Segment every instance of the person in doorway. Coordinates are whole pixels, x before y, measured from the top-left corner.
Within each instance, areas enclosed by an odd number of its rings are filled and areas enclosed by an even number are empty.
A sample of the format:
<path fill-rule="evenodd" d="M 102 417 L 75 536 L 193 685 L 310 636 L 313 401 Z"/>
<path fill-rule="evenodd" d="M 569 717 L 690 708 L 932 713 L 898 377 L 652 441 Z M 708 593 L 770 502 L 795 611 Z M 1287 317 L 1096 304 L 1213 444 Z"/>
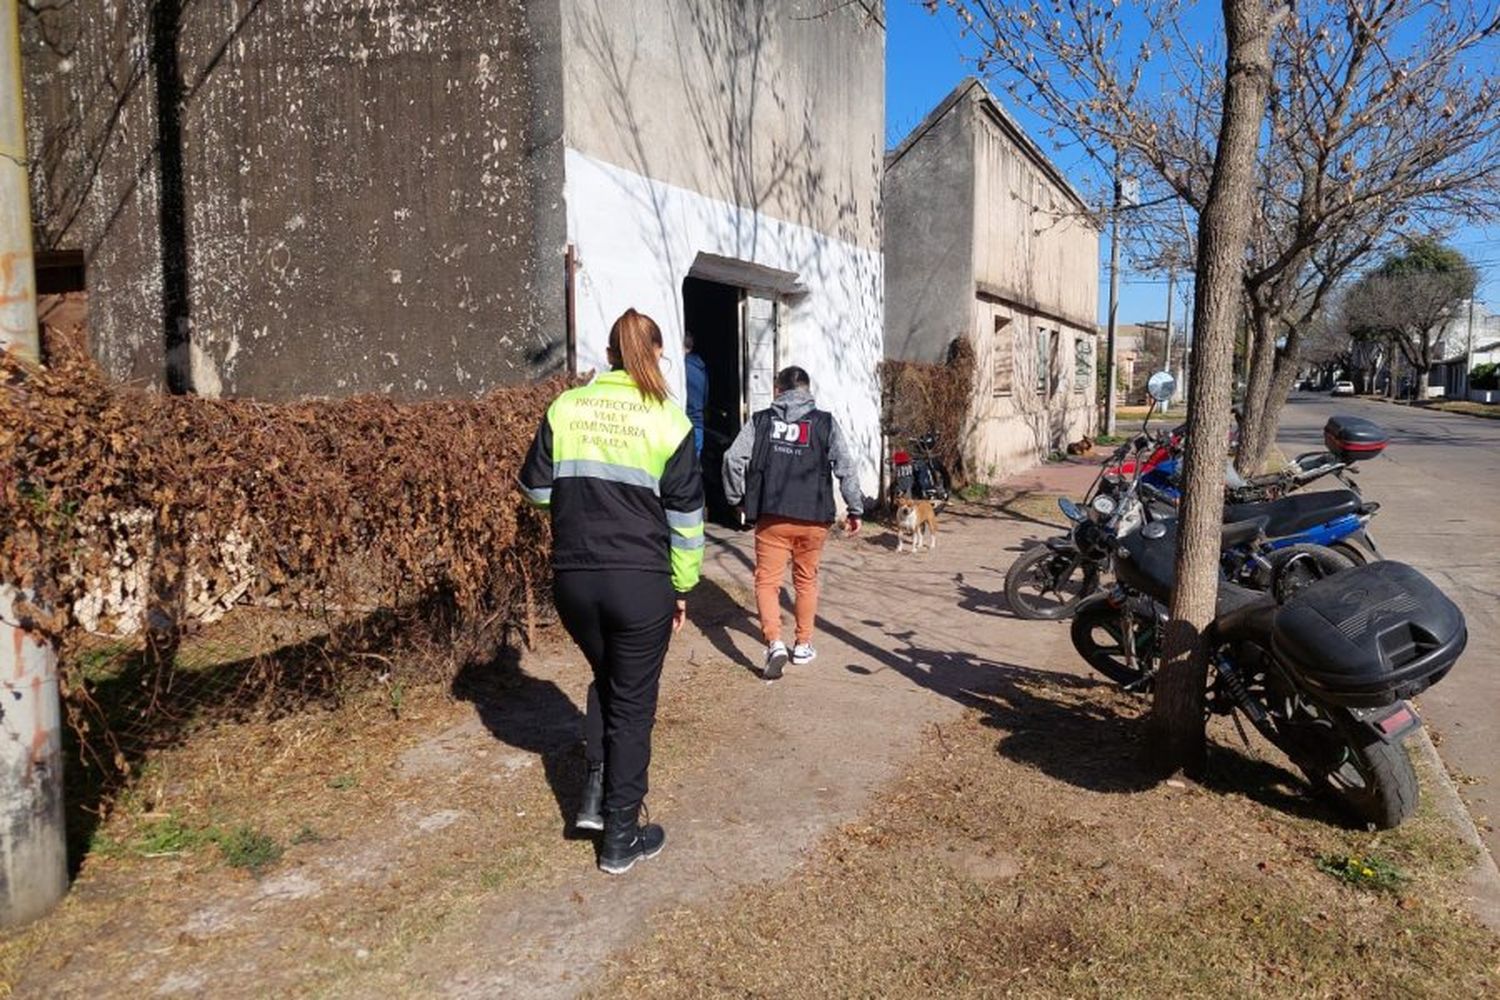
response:
<path fill-rule="evenodd" d="M 755 522 L 755 587 L 760 624 L 766 647 L 763 676 L 772 680 L 780 677 L 787 662 L 802 666 L 817 656 L 811 641 L 817 606 L 819 561 L 836 513 L 830 474 L 838 479 L 846 507 L 848 536 L 859 533 L 864 499 L 843 433 L 831 414 L 816 407 L 807 373 L 799 367 L 787 367 L 776 376 L 776 396 L 770 408 L 755 413 L 738 435 L 723 462 L 723 478 L 729 503 L 742 505 L 746 518 Z M 780 592 L 787 562 L 792 562 L 795 597 L 795 640 L 790 653 L 782 639 Z"/>
<path fill-rule="evenodd" d="M 639 822 L 648 776 L 660 674 L 670 638 L 686 620 L 686 597 L 698 581 L 704 545 L 703 490 L 691 425 L 683 411 L 668 399 L 668 388 L 659 366 L 664 342 L 656 322 L 631 308 L 616 321 L 608 336 L 609 370 L 585 386 L 564 391 L 548 408 L 525 460 L 519 482 L 528 501 L 550 510 L 553 535 L 554 596 L 561 621 L 588 660 L 594 675 L 585 717 L 586 756 L 591 767 L 577 826 L 603 830 L 598 863 L 603 871 L 616 875 L 661 851 L 666 835 L 659 825 Z"/>
<path fill-rule="evenodd" d="M 685 412 L 693 427 L 696 451 L 701 458 L 704 442 L 705 414 L 709 389 L 709 379 L 707 367 L 702 357 L 694 352 L 694 340 L 692 332 L 684 334 L 685 371 L 686 385 Z"/>

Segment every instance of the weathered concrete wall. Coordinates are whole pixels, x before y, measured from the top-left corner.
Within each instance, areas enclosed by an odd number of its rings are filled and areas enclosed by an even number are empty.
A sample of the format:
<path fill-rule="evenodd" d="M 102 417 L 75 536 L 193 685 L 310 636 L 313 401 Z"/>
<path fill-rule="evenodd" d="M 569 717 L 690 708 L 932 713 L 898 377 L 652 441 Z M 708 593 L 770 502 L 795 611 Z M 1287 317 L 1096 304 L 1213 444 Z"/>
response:
<path fill-rule="evenodd" d="M 965 437 L 971 472 L 981 480 L 994 481 L 1027 469 L 1094 431 L 1097 414 L 1097 351 L 1095 329 L 1071 326 L 1006 303 L 977 298 L 974 305 L 976 365 L 975 393 Z M 1044 332 L 1049 347 L 1046 357 L 1039 350 Z"/>
<path fill-rule="evenodd" d="M 887 357 L 938 362 L 956 336 L 968 334 L 976 351 L 976 377 L 965 446 L 971 472 L 980 479 L 1000 478 L 1025 469 L 1093 430 L 1097 398 L 1095 332 L 1098 278 L 1098 236 L 1075 197 L 1026 136 L 995 106 L 983 87 L 971 80 L 957 87 L 891 155 L 886 178 Z"/>
<path fill-rule="evenodd" d="M 577 325 L 579 370 L 602 367 L 609 324 L 630 305 L 658 320 L 667 342 L 663 368 L 679 394 L 682 390 L 683 282 L 707 256 L 733 273 L 714 278 L 750 288 L 756 272 L 780 275 L 778 365 L 798 363 L 810 371 L 820 403 L 837 415 L 861 458 L 865 491 L 877 491 L 879 446 L 877 366 L 882 352 L 884 279 L 880 243 L 885 29 L 859 5 L 793 0 L 563 0 L 567 138 L 566 195 L 569 238 L 578 252 Z"/>
<path fill-rule="evenodd" d="M 891 359 L 941 363 L 953 339 L 969 335 L 974 294 L 974 267 L 975 193 L 972 106 L 965 102 L 931 124 L 930 129 L 888 163 L 884 184 L 886 287 L 885 355 Z"/>
<path fill-rule="evenodd" d="M 1034 161 L 988 106 L 980 87 L 969 93 L 975 130 L 975 203 L 979 208 L 974 236 L 974 268 L 976 284 L 987 293 L 1080 326 L 1092 328 L 1098 311 L 1098 235 L 1079 204 Z"/>
<path fill-rule="evenodd" d="M 295 5 L 244 0 L 186 5 L 179 18 L 161 17 L 160 5 L 81 0 L 73 6 L 74 54 L 30 74 L 35 136 L 55 147 L 40 157 L 59 166 L 40 194 L 41 229 L 88 253 L 91 338 L 100 357 L 114 374 L 162 383 L 171 338 L 173 302 L 191 318 L 191 386 L 199 392 L 272 398 L 378 391 L 407 395 L 471 393 L 562 365 L 562 124 L 557 6 L 544 0 L 309 0 Z M 165 74 L 163 54 L 176 50 L 175 72 Z"/>
<path fill-rule="evenodd" d="M 587 156 L 708 197 L 814 230 L 859 247 L 879 250 L 884 90 L 883 1 L 850 4 L 813 0 L 562 0 L 567 106 L 567 145 Z M 741 257 L 753 258 L 753 232 L 746 232 Z"/>

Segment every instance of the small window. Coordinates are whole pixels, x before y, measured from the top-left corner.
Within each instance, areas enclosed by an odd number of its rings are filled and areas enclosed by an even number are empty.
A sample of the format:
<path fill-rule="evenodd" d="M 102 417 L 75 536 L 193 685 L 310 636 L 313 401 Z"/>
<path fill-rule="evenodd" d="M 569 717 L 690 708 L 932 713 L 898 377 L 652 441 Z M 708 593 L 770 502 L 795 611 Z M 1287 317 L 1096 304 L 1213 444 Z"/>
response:
<path fill-rule="evenodd" d="M 1013 392 L 1014 374 L 1014 335 L 1010 327 L 1010 317 L 994 316 L 992 348 L 992 397 L 1010 396 Z"/>
<path fill-rule="evenodd" d="M 1074 342 L 1075 364 L 1074 391 L 1078 393 L 1084 393 L 1094 374 L 1093 351 L 1093 345 L 1091 339 L 1087 337 L 1076 337 Z"/>

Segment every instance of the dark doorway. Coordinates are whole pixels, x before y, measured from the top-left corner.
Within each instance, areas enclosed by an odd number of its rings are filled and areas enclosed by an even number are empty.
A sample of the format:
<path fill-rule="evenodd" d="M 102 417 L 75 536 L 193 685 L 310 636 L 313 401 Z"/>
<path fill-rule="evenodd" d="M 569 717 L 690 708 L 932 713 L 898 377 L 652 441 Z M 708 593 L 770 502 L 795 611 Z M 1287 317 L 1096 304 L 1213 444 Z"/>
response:
<path fill-rule="evenodd" d="M 694 350 L 705 362 L 709 383 L 702 461 L 708 516 L 717 522 L 738 524 L 738 520 L 724 498 L 721 475 L 723 457 L 743 422 L 740 323 L 742 290 L 738 287 L 689 276 L 682 284 L 685 329 L 694 337 Z"/>

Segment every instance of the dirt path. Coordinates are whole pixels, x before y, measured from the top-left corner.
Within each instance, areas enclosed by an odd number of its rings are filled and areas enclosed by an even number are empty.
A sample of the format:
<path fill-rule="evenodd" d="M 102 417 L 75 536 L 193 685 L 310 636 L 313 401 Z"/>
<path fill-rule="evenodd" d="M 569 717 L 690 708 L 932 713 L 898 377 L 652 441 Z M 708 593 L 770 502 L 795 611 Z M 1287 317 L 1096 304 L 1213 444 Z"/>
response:
<path fill-rule="evenodd" d="M 751 614 L 749 536 L 721 531 L 712 535 L 704 583 L 692 600 L 690 627 L 673 644 L 663 688 L 650 807 L 670 832 L 667 852 L 623 878 L 609 879 L 594 870 L 591 844 L 562 836 L 582 778 L 577 739 L 587 671 L 575 649 L 555 636 L 536 650 L 461 677 L 452 702 L 436 692 L 393 713 L 379 705 L 341 713 L 328 723 L 292 718 L 259 730 L 230 727 L 200 735 L 154 764 L 129 823 L 105 831 L 63 908 L 17 937 L 0 938 L 0 977 L 16 996 L 570 996 L 600 980 L 612 955 L 645 938 L 687 904 L 712 903 L 738 885 L 781 880 L 834 828 L 862 814 L 876 792 L 912 760 L 927 723 L 954 717 L 969 704 L 984 661 L 1076 670 L 1059 626 L 1017 621 L 1002 609 L 1003 572 L 1023 540 L 1053 530 L 1025 519 L 1044 504 L 945 515 L 935 553 L 894 553 L 894 536 L 873 524 L 862 539 L 831 541 L 826 557 L 817 662 L 769 686 L 755 674 L 761 648 Z M 258 876 L 228 867 L 207 833 L 248 823 L 274 835 L 286 852 Z"/>
<path fill-rule="evenodd" d="M 1036 527 L 1009 520 L 954 516 L 945 519 L 938 550 L 915 557 L 890 551 L 891 537 L 875 529 L 869 539 L 829 543 L 815 665 L 790 669 L 785 681 L 767 685 L 751 672 L 761 650 L 748 612 L 749 538 L 720 533 L 711 540 L 704 590 L 695 603 L 714 610 L 673 655 L 730 664 L 701 695 L 733 705 L 734 731 L 681 780 L 658 783 L 649 801 L 669 832 L 668 852 L 622 879 L 605 879 L 589 869 L 537 891 L 496 899 L 471 919 L 443 931 L 417 964 L 383 979 L 379 985 L 461 997 L 555 997 L 572 995 L 592 982 L 611 953 L 655 929 L 676 908 L 705 901 L 738 885 L 782 879 L 828 830 L 859 815 L 873 793 L 912 757 L 925 724 L 960 713 L 967 679 L 942 667 L 980 644 L 987 650 L 1028 664 L 1056 660 L 1060 630 L 1017 621 L 996 608 L 1011 547 Z"/>

